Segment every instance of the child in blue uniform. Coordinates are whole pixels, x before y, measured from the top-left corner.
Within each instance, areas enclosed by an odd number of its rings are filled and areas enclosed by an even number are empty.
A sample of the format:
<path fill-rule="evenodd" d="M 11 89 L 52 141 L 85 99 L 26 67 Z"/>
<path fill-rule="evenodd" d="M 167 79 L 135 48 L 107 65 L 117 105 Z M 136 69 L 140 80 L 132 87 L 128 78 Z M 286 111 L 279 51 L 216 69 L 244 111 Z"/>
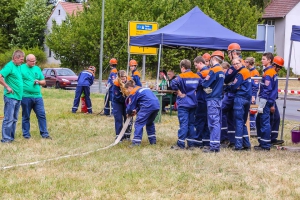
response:
<path fill-rule="evenodd" d="M 146 124 L 146 130 L 148 135 L 148 139 L 151 145 L 156 144 L 156 134 L 154 122 L 155 118 L 159 112 L 160 106 L 159 102 L 157 98 L 149 88 L 143 88 L 139 86 L 136 86 L 134 81 L 130 80 L 125 84 L 125 88 L 126 88 L 129 94 L 128 99 L 128 104 L 126 110 L 127 116 L 133 116 L 137 114 L 137 116 L 134 127 L 135 127 L 134 136 L 132 140 L 132 144 L 130 147 L 138 146 L 141 144 L 143 133 L 143 128 Z"/>
<path fill-rule="evenodd" d="M 230 91 L 235 94 L 234 103 L 233 110 L 234 108 L 235 128 L 235 146 L 232 150 L 239 151 L 247 151 L 251 149 L 251 146 L 246 125 L 245 125 L 247 120 L 249 111 L 252 92 L 252 85 L 250 71 L 242 65 L 242 60 L 239 58 L 235 58 L 232 60 L 232 64 L 237 71 L 237 73 L 233 82 L 229 87 Z"/>
<path fill-rule="evenodd" d="M 197 105 L 196 91 L 199 85 L 200 77 L 196 74 L 191 71 L 191 61 L 185 59 L 180 62 L 181 73 L 171 82 L 171 86 L 173 90 L 177 91 L 177 97 L 176 101 L 178 108 L 178 117 L 180 128 L 178 131 L 178 139 L 176 144 L 170 147 L 172 149 L 177 150 L 185 148 L 185 139 L 187 142 L 188 148 L 193 148 L 199 146 L 199 143 L 195 140 L 197 140 L 197 136 L 194 129 L 195 129 L 194 125 L 195 121 L 195 113 Z"/>
<path fill-rule="evenodd" d="M 110 102 L 112 102 L 112 96 L 113 94 L 112 89 L 113 83 L 117 76 L 117 72 L 118 72 L 116 68 L 117 66 L 117 60 L 114 58 L 112 58 L 109 63 L 110 63 L 110 67 L 111 69 L 106 86 L 107 92 L 105 97 L 104 114 L 100 114 L 102 115 L 109 116 L 111 115 Z"/>
<path fill-rule="evenodd" d="M 120 70 L 119 72 L 118 70 L 118 75 L 117 80 L 116 78 L 112 87 L 112 99 L 113 115 L 115 119 L 115 125 L 116 139 L 120 133 L 127 118 L 126 115 L 126 107 L 125 102 L 126 98 L 128 95 L 126 88 L 125 90 L 125 85 L 128 80 L 132 80 L 130 79 L 132 78 L 127 76 L 126 71 L 122 70 Z M 125 139 L 126 140 L 130 140 L 130 137 L 132 125 L 132 121 L 131 121 L 125 132 L 124 136 L 121 140 Z"/>
<path fill-rule="evenodd" d="M 207 153 L 220 152 L 220 140 L 221 128 L 222 120 L 221 122 L 222 112 L 222 96 L 224 80 L 224 75 L 223 68 L 219 64 L 223 62 L 224 54 L 220 51 L 216 51 L 212 53 L 210 63 L 211 61 L 211 67 L 209 73 L 206 77 L 202 84 L 203 88 L 207 95 L 206 97 L 208 114 L 207 112 L 208 120 L 208 125 L 210 132 L 210 149 L 204 149 L 203 152 Z"/>
<path fill-rule="evenodd" d="M 254 150 L 261 151 L 269 151 L 271 146 L 271 135 L 270 114 L 271 108 L 274 104 L 278 95 L 278 76 L 276 71 L 272 65 L 274 57 L 272 53 L 264 53 L 262 57 L 262 63 L 264 67 L 262 79 L 260 85 L 260 90 L 258 95 L 259 99 L 258 104 L 259 105 L 258 110 L 257 119 L 256 117 L 257 136 L 259 144 L 258 146 L 254 146 Z"/>
<path fill-rule="evenodd" d="M 141 75 L 140 74 L 137 70 L 137 66 L 138 64 L 136 60 L 130 60 L 129 64 L 131 72 L 132 72 L 132 78 L 135 83 L 135 85 L 142 87 L 142 84 L 140 80 Z"/>
<path fill-rule="evenodd" d="M 88 69 L 81 72 L 78 77 L 78 83 L 76 88 L 74 101 L 72 109 L 72 113 L 76 113 L 77 109 L 78 111 L 78 107 L 80 100 L 80 98 L 82 94 L 82 92 L 84 93 L 86 102 L 87 108 L 89 114 L 92 114 L 92 104 L 90 98 L 90 86 L 93 85 L 96 69 L 94 66 L 90 66 Z"/>
<path fill-rule="evenodd" d="M 209 72 L 209 68 L 206 65 L 206 61 L 203 57 L 199 56 L 194 59 L 194 64 L 198 74 L 200 78 L 200 84 L 197 90 L 196 94 L 198 103 L 195 115 L 195 126 L 197 138 L 197 142 L 199 143 L 199 147 L 209 148 L 210 140 L 210 133 L 208 128 L 207 117 L 207 111 L 206 94 L 204 90 L 203 91 L 202 83 L 205 79 Z M 210 54 L 209 57 L 210 59 Z"/>

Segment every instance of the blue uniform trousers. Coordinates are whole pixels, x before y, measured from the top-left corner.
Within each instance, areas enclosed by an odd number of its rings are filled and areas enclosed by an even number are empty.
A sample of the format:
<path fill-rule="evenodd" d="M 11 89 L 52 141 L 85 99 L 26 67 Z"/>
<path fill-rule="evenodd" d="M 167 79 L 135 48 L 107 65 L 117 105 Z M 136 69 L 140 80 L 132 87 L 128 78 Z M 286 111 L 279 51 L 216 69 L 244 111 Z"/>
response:
<path fill-rule="evenodd" d="M 220 143 L 221 127 L 221 120 L 222 112 L 221 107 L 222 101 L 220 100 L 209 100 L 207 101 L 208 125 L 210 133 L 210 150 L 213 151 L 219 151 L 220 147 Z"/>
<path fill-rule="evenodd" d="M 270 117 L 271 133 L 271 142 L 276 141 L 278 137 L 278 133 L 280 124 L 280 115 L 276 102 L 275 103 L 275 111 L 274 113 L 270 113 Z"/>
<path fill-rule="evenodd" d="M 110 106 L 110 102 L 112 102 L 112 96 L 113 92 L 109 90 L 106 94 L 105 97 L 104 102 L 106 102 L 104 109 L 104 113 L 105 115 L 109 115 L 114 112 L 112 111 L 111 113 Z M 109 98 L 108 99 L 108 100 L 105 99 Z"/>
<path fill-rule="evenodd" d="M 273 105 L 268 102 L 267 102 L 263 110 L 263 113 L 258 113 L 257 116 L 256 120 L 257 134 L 258 141 L 261 147 L 264 148 L 270 148 L 271 146 L 271 135 L 270 116 L 270 109 L 272 106 Z"/>
<path fill-rule="evenodd" d="M 245 125 L 247 120 L 250 106 L 250 100 L 245 99 L 240 97 L 235 97 L 234 102 L 234 113 L 236 125 L 235 128 L 235 148 L 237 149 L 241 149 L 244 147 L 251 147 L 250 140 L 249 141 L 248 131 L 246 125 Z"/>
<path fill-rule="evenodd" d="M 255 129 L 256 127 L 256 114 L 250 114 L 250 127 L 251 129 Z M 256 104 L 256 100 L 253 104 L 255 105 Z"/>
<path fill-rule="evenodd" d="M 134 137 L 132 140 L 132 144 L 140 144 L 142 140 L 143 132 L 143 128 L 146 124 L 146 129 L 148 137 L 150 144 L 156 144 L 156 133 L 155 128 L 154 121 L 159 111 L 160 110 L 148 110 L 142 109 L 138 112 L 137 116 L 134 127 L 135 127 L 134 136 Z"/>
<path fill-rule="evenodd" d="M 223 98 L 222 101 L 222 120 L 221 137 L 221 141 L 229 140 L 230 143 L 233 144 L 235 143 L 235 130 L 234 125 L 235 127 L 234 120 L 234 110 L 233 112 L 234 96 L 231 94 L 225 93 Z"/>
<path fill-rule="evenodd" d="M 187 140 L 187 145 L 190 147 L 198 146 L 196 145 L 200 143 L 197 143 L 194 122 L 195 124 L 195 112 L 196 108 L 195 107 L 193 108 L 184 107 L 180 106 L 179 108 L 178 106 L 178 118 L 180 127 L 178 131 L 178 139 L 177 144 L 180 148 L 184 148 L 185 146 L 185 140 Z"/>
<path fill-rule="evenodd" d="M 210 142 L 210 133 L 208 128 L 207 115 L 207 103 L 205 102 L 198 102 L 198 104 L 195 115 L 195 120 L 196 136 L 196 140 L 195 142 L 197 146 L 209 146 Z"/>
<path fill-rule="evenodd" d="M 125 103 L 112 102 L 113 112 L 114 117 L 115 121 L 115 128 L 116 138 L 119 135 L 127 118 L 126 117 L 126 107 Z M 123 137 L 123 139 L 126 138 L 130 138 L 130 136 L 132 128 L 132 119 L 128 126 Z"/>
<path fill-rule="evenodd" d="M 82 92 L 84 93 L 85 97 L 85 99 L 87 107 L 88 113 L 92 113 L 92 106 L 90 96 L 90 87 L 88 86 L 77 86 L 76 88 L 74 101 L 72 109 L 72 112 L 76 112 L 78 109 L 79 104 L 80 102 L 80 98 L 82 94 Z"/>

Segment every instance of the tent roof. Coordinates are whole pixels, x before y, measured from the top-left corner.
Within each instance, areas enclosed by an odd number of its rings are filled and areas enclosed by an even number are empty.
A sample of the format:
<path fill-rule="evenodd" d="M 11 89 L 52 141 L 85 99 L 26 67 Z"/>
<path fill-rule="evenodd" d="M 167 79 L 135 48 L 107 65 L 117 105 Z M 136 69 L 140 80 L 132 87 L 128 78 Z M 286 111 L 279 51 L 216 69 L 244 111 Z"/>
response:
<path fill-rule="evenodd" d="M 297 26 L 293 25 L 292 27 L 291 40 L 294 41 L 299 41 L 300 43 L 300 26 Z"/>
<path fill-rule="evenodd" d="M 184 15 L 173 22 L 162 28 L 154 32 L 144 35 L 130 37 L 130 46 L 146 46 L 159 47 L 160 44 L 167 47 L 188 47 L 206 49 L 227 50 L 228 44 L 235 42 L 240 44 L 242 50 L 255 51 L 265 51 L 265 41 L 252 39 L 238 34 L 224 27 L 206 15 L 196 6 L 190 11 Z"/>

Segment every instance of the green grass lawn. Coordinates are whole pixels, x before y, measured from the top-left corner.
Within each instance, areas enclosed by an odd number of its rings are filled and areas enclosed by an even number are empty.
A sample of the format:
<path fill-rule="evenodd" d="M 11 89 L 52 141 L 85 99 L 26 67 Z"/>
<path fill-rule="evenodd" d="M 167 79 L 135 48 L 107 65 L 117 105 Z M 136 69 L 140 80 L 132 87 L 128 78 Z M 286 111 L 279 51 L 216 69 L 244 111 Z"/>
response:
<path fill-rule="evenodd" d="M 156 125 L 157 135 L 157 145 L 150 146 L 145 135 L 141 146 L 136 148 L 129 148 L 129 142 L 124 142 L 109 149 L 96 151 L 113 143 L 115 136 L 113 118 L 96 115 L 89 115 L 80 113 L 72 114 L 71 110 L 74 96 L 74 91 L 59 90 L 48 88 L 42 90 L 44 98 L 47 116 L 48 128 L 53 140 L 42 139 L 39 134 L 36 117 L 32 113 L 31 126 L 31 133 L 32 137 L 29 141 L 22 138 L 21 127 L 21 109 L 17 127 L 15 143 L 9 144 L 0 144 L 0 167 L 45 160 L 67 155 L 71 155 L 91 152 L 87 154 L 38 163 L 34 165 L 20 166 L 8 169 L 1 169 L 0 188 L 0 199 L 300 199 L 300 153 L 280 151 L 273 149 L 269 152 L 233 152 L 226 149 L 217 154 L 203 154 L 200 150 L 190 151 L 174 151 L 169 147 L 177 141 L 178 120 L 175 112 L 173 116 L 162 115 L 162 123 Z M 98 94 L 91 94 L 94 113 L 98 113 L 103 107 L 103 96 Z M 300 122 L 286 121 L 284 137 L 286 144 L 291 145 L 290 130 Z M 257 145 L 257 140 L 252 138 L 252 146 Z M 0 104 L 3 109 L 3 99 Z M 3 94 L 3 86 L 0 90 Z"/>

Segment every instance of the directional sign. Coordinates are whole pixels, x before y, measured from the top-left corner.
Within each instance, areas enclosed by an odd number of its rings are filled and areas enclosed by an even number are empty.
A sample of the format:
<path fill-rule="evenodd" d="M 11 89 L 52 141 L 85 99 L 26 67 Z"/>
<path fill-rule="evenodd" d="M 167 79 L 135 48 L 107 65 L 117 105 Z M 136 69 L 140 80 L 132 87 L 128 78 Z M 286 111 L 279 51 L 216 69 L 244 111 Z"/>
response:
<path fill-rule="evenodd" d="M 158 23 L 154 22 L 149 22 L 133 21 L 129 21 L 128 26 L 128 45 L 130 42 L 130 36 L 136 36 L 150 33 L 157 30 L 158 28 Z M 157 48 L 149 47 L 130 46 L 129 46 L 128 50 L 130 51 L 130 54 L 134 54 L 151 55 L 156 55 L 157 53 Z"/>

